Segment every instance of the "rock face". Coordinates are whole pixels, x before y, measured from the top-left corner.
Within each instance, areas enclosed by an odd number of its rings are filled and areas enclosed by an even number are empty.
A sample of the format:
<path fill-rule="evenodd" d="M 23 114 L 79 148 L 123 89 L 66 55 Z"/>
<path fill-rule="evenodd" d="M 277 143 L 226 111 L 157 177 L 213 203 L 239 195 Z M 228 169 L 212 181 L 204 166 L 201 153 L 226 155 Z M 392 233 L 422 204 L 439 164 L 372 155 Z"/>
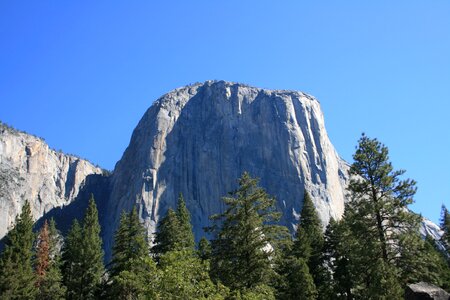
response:
<path fill-rule="evenodd" d="M 47 144 L 41 139 L 15 130 L 0 123 L 0 239 L 4 237 L 8 229 L 13 223 L 16 216 L 20 213 L 25 200 L 29 200 L 35 221 L 54 208 L 66 206 L 75 200 L 81 189 L 90 175 L 103 173 L 101 169 L 82 159 L 51 150 Z"/>
<path fill-rule="evenodd" d="M 450 300 L 450 294 L 444 290 L 434 285 L 424 282 L 420 282 L 416 284 L 412 284 L 408 285 L 405 294 L 405 299 L 408 300 Z"/>
<path fill-rule="evenodd" d="M 261 179 L 260 183 L 268 193 L 276 197 L 278 207 L 283 213 L 282 222 L 292 228 L 299 214 L 305 189 L 311 194 L 323 223 L 327 224 L 330 217 L 340 217 L 343 212 L 348 165 L 338 156 L 327 135 L 319 102 L 311 96 L 300 92 L 277 90 L 267 90 L 221 81 L 208 81 L 202 84 L 196 84 L 174 90 L 155 101 L 142 118 L 134 131 L 129 145 L 122 158 L 116 165 L 112 179 L 111 196 L 106 215 L 107 228 L 105 233 L 107 246 L 112 241 L 108 239 L 117 226 L 121 211 L 130 209 L 135 203 L 138 207 L 140 214 L 150 233 L 154 232 L 158 220 L 169 207 L 175 207 L 178 194 L 182 192 L 190 210 L 196 239 L 204 235 L 202 228 L 209 225 L 208 215 L 223 211 L 221 197 L 237 187 L 237 180 L 244 170 Z"/>

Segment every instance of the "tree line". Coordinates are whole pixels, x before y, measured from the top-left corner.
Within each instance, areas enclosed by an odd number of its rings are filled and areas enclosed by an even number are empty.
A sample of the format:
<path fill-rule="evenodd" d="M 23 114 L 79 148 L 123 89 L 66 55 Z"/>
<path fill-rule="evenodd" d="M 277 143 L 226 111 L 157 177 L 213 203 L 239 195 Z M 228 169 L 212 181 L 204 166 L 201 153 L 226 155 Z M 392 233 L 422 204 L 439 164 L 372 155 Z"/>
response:
<path fill-rule="evenodd" d="M 193 235 L 189 211 L 181 193 L 175 209 L 169 208 L 165 216 L 160 220 L 151 246 L 144 226 L 140 221 L 136 208 L 122 213 L 119 226 L 115 232 L 111 261 L 105 266 L 96 205 L 92 195 L 82 221 L 75 220 L 66 236 L 62 236 L 53 220 L 46 221 L 38 232 L 34 233 L 30 204 L 26 202 L 12 229 L 7 234 L 4 249 L 0 256 L 0 299 L 270 299 L 403 299 L 404 289 L 407 284 L 422 281 L 430 282 L 450 291 L 450 212 L 442 206 L 441 225 L 444 234 L 438 243 L 428 235 L 424 240 L 419 231 L 421 217 L 408 210 L 416 190 L 415 181 L 401 178 L 405 171 L 394 170 L 388 155 L 388 149 L 376 139 L 371 139 L 364 135 L 359 140 L 350 170 L 349 197 L 341 220 L 331 220 L 324 230 L 315 208 L 313 198 L 305 191 L 300 217 L 294 237 L 279 222 L 281 214 L 276 210 L 275 199 L 258 186 L 258 180 L 245 173 L 239 178 L 237 189 L 224 198 L 225 212 L 210 217 L 212 225 L 204 230 L 212 237 L 210 241 L 204 237 L 196 244 Z"/>

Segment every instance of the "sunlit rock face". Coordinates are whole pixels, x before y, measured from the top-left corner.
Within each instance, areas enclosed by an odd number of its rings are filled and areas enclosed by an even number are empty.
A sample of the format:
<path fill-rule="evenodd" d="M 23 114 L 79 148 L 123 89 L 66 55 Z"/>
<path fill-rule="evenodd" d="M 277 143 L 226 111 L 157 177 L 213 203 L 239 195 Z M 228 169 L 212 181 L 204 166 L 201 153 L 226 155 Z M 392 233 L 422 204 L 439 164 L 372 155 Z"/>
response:
<path fill-rule="evenodd" d="M 84 160 L 74 156 L 64 154 L 53 150 L 41 139 L 25 133 L 17 131 L 0 123 L 0 239 L 4 237 L 8 230 L 14 222 L 16 216 L 20 213 L 25 200 L 30 202 L 33 216 L 36 221 L 45 214 L 55 208 L 60 208 L 70 204 L 76 199 L 88 176 L 102 173 L 101 169 Z"/>
<path fill-rule="evenodd" d="M 222 197 L 237 187 L 237 180 L 244 171 L 248 171 L 251 175 L 260 178 L 260 185 L 276 198 L 278 207 L 283 213 L 282 223 L 292 228 L 299 214 L 305 189 L 311 194 L 315 205 L 324 224 L 332 217 L 337 218 L 343 213 L 348 166 L 337 154 L 327 135 L 319 102 L 311 96 L 301 92 L 280 90 L 268 90 L 222 81 L 209 81 L 174 90 L 155 101 L 142 118 L 134 131 L 129 145 L 122 158 L 116 165 L 112 179 L 111 196 L 106 217 L 108 226 L 104 235 L 110 238 L 117 227 L 121 211 L 129 209 L 136 204 L 150 234 L 154 232 L 158 221 L 169 207 L 175 207 L 178 194 L 182 193 L 190 210 L 197 240 L 204 234 L 202 227 L 210 225 L 208 216 L 223 211 Z"/>

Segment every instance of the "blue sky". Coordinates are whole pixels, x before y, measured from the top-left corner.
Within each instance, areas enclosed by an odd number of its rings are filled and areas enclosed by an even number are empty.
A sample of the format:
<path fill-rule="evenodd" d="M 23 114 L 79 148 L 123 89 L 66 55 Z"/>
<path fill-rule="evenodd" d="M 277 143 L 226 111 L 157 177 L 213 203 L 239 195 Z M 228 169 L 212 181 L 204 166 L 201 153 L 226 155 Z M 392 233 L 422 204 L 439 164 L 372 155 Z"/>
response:
<path fill-rule="evenodd" d="M 449 0 L 417 1 L 204 1 L 50 1 L 0 1 L 0 120 L 18 128 L 45 138 L 51 147 L 81 156 L 108 169 L 113 169 L 128 144 L 133 129 L 145 111 L 157 97 L 177 87 L 211 78 L 245 83 L 263 88 L 300 90 L 314 95 L 321 102 L 329 135 L 339 154 L 349 161 L 362 131 L 379 139 L 389 147 L 394 167 L 408 170 L 406 176 L 418 181 L 418 191 L 413 209 L 437 223 L 441 204 L 450 205 L 450 4 Z"/>

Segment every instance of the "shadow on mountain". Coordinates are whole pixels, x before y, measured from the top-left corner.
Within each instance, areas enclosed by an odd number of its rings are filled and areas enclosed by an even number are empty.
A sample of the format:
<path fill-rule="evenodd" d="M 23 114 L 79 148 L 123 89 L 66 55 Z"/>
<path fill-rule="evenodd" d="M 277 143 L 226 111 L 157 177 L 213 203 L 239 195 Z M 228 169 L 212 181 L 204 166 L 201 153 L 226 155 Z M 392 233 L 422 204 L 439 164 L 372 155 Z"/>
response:
<path fill-rule="evenodd" d="M 93 174 L 86 177 L 84 185 L 80 190 L 75 200 L 65 206 L 59 207 L 55 207 L 45 214 L 35 222 L 33 230 L 36 232 L 40 229 L 46 220 L 54 219 L 58 230 L 65 236 L 70 228 L 74 219 L 82 220 L 90 198 L 93 193 L 99 214 L 99 221 L 103 229 L 105 216 L 106 207 L 109 197 L 109 177 L 103 175 Z M 3 251 L 6 236 L 0 239 L 0 251 Z M 104 236 L 101 237 L 104 241 Z"/>
<path fill-rule="evenodd" d="M 34 227 L 36 231 L 39 230 L 45 221 L 52 218 L 56 221 L 57 228 L 64 235 L 66 235 L 74 219 L 81 221 L 85 213 L 91 194 L 93 195 L 96 203 L 99 214 L 99 221 L 103 226 L 104 214 L 109 196 L 109 177 L 97 174 L 87 175 L 84 186 L 80 190 L 75 200 L 65 206 L 53 208 L 36 221 Z"/>

